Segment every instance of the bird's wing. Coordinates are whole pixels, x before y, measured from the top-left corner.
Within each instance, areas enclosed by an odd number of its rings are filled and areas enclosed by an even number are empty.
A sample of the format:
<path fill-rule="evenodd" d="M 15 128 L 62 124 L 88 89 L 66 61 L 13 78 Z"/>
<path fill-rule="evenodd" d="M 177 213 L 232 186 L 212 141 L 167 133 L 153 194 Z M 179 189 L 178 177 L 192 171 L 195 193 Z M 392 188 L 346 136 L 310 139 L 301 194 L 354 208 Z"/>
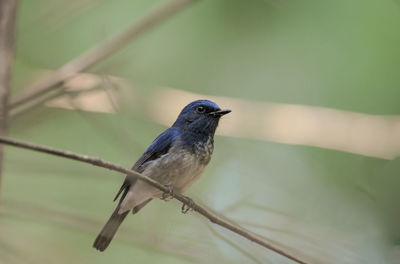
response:
<path fill-rule="evenodd" d="M 174 128 L 170 128 L 166 130 L 156 138 L 144 153 L 137 161 L 132 168 L 135 172 L 136 171 L 140 173 L 143 172 L 146 163 L 153 160 L 157 159 L 164 154 L 168 152 L 172 144 L 177 137 L 180 133 L 179 129 Z M 115 201 L 123 191 L 124 193 L 121 198 L 122 201 L 130 186 L 136 182 L 136 178 L 132 183 L 132 180 L 128 180 L 128 175 L 125 180 L 114 199 Z"/>

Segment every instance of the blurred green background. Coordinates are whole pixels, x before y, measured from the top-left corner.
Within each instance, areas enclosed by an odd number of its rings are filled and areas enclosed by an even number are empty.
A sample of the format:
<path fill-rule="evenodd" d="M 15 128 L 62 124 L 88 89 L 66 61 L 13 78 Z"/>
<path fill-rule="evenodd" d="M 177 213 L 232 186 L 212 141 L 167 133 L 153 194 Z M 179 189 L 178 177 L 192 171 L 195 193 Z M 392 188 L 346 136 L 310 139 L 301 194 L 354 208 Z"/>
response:
<path fill-rule="evenodd" d="M 163 86 L 213 96 L 221 96 L 255 102 L 268 102 L 317 106 L 374 115 L 400 115 L 400 5 L 396 0 L 311 1 L 281 0 L 203 0 L 189 6 L 89 70 L 95 75 L 121 77 L 133 86 L 116 114 L 63 109 L 52 107 L 40 107 L 23 114 L 10 124 L 9 136 L 97 157 L 130 167 L 152 141 L 165 127 L 152 121 L 144 109 Z M 247 228 L 263 235 L 298 257 L 313 263 L 400 263 L 400 159 L 389 160 L 303 145 L 292 145 L 235 137 L 217 136 L 213 159 L 201 179 L 186 193 L 190 196 Z M 181 214 L 179 202 L 154 201 L 137 215 L 128 217 L 108 250 L 102 254 L 91 248 L 92 242 L 115 206 L 111 201 L 125 176 L 102 169 L 47 155 L 6 147 L 6 154 L 0 212 L 0 263 L 293 263 L 288 260 L 211 224 L 195 213 Z M 98 43 L 123 30 L 160 1 L 150 0 L 52 0 L 21 0 L 19 5 L 16 59 L 13 78 L 12 95 L 19 95 L 42 71 L 54 70 Z M 166 109 L 175 102 L 166 101 L 162 107 Z"/>

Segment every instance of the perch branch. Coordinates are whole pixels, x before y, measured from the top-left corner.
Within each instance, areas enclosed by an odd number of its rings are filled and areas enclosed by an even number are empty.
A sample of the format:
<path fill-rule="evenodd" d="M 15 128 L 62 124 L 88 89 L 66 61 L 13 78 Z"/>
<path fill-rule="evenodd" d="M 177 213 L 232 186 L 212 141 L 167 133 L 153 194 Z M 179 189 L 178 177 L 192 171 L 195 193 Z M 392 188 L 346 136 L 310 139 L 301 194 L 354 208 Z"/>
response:
<path fill-rule="evenodd" d="M 169 188 L 152 179 L 134 171 L 112 163 L 103 160 L 99 158 L 82 155 L 71 152 L 25 142 L 8 138 L 0 137 L 0 143 L 12 146 L 45 153 L 66 158 L 91 164 L 100 167 L 126 174 L 131 177 L 139 179 L 166 193 L 170 192 Z M 252 232 L 223 219 L 194 202 L 190 198 L 180 194 L 174 193 L 170 193 L 173 197 L 192 209 L 205 217 L 213 223 L 225 228 L 245 238 L 277 253 L 300 264 L 306 264 L 306 262 L 284 251 L 268 243 L 258 235 Z"/>

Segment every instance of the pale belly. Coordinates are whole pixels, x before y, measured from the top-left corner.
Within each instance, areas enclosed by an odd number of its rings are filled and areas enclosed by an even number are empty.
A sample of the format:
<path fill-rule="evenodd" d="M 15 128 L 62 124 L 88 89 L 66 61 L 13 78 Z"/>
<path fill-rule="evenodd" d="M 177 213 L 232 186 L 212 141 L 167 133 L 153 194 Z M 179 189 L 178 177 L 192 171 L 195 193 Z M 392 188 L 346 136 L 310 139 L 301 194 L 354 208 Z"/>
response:
<path fill-rule="evenodd" d="M 173 150 L 168 153 L 160 157 L 158 160 L 149 162 L 142 174 L 151 178 L 165 185 L 170 185 L 175 193 L 182 193 L 194 183 L 200 177 L 209 161 L 212 153 L 200 152 L 196 154 L 183 150 L 175 151 Z M 150 198 L 162 198 L 163 192 L 156 188 L 140 180 L 138 180 L 129 190 L 121 204 L 120 213 L 130 210 Z"/>
<path fill-rule="evenodd" d="M 173 187 L 174 191 L 179 192 L 183 192 L 198 179 L 203 172 L 208 162 L 201 159 L 196 155 L 186 151 L 181 151 L 173 155 L 168 154 L 161 157 L 157 162 L 153 162 L 148 165 L 143 173 L 145 175 L 151 178 L 156 180 L 165 185 L 169 185 Z"/>

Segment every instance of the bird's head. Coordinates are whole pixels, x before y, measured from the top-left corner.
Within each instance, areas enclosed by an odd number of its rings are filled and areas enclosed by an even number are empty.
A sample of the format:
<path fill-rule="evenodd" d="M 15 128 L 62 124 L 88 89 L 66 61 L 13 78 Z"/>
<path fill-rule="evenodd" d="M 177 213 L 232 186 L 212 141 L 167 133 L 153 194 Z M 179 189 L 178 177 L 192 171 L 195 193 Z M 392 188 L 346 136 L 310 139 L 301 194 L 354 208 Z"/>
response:
<path fill-rule="evenodd" d="M 179 115 L 173 126 L 181 129 L 188 130 L 192 132 L 197 133 L 213 136 L 218 125 L 219 120 L 222 116 L 231 112 L 231 110 L 221 110 L 219 106 L 215 103 L 211 101 L 207 100 L 199 100 L 192 102 L 185 106 Z"/>

